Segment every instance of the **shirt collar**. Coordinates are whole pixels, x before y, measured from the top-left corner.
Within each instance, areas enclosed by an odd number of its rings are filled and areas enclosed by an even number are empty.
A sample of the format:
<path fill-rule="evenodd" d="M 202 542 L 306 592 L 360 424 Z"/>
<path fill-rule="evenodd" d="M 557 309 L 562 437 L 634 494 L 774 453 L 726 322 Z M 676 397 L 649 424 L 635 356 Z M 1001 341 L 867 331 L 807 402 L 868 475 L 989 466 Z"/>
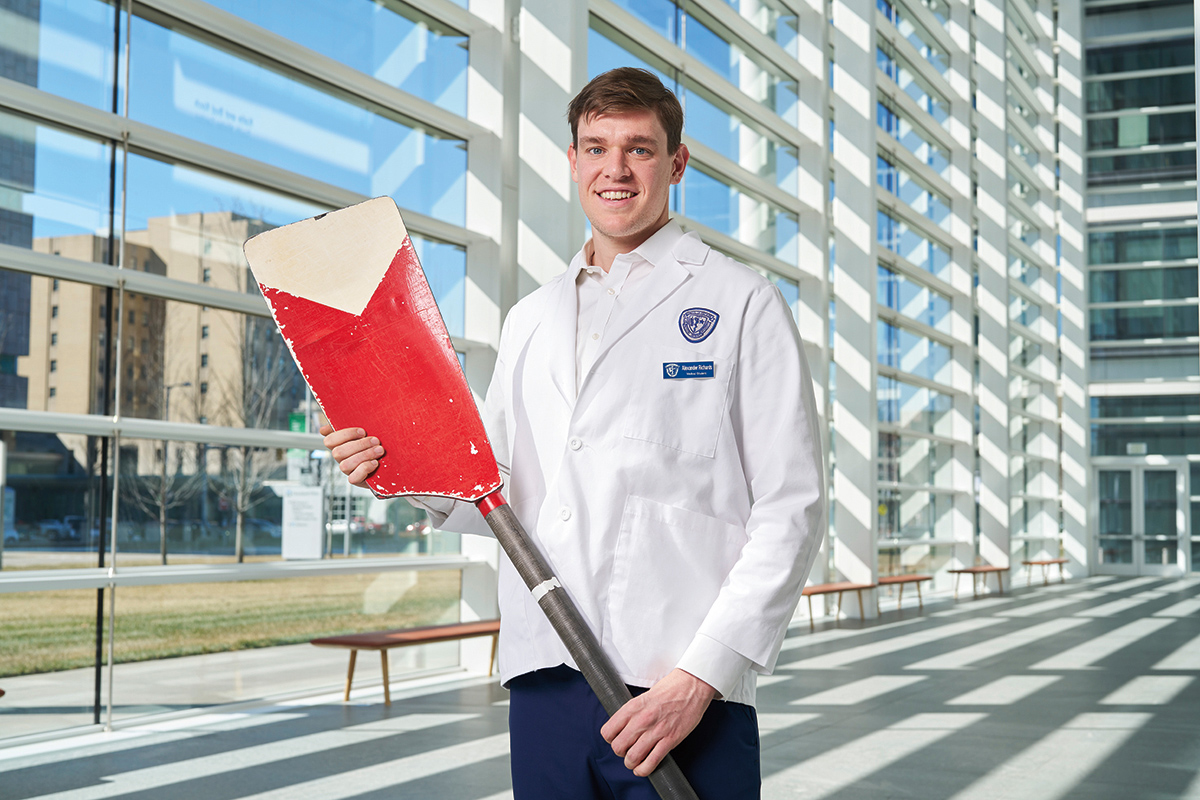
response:
<path fill-rule="evenodd" d="M 668 258 L 684 234 L 677 220 L 673 218 L 629 254 L 641 258 L 654 267 Z M 586 268 L 593 255 L 593 242 L 590 238 L 573 259 L 569 268 L 570 278 L 575 281 L 581 272 Z"/>

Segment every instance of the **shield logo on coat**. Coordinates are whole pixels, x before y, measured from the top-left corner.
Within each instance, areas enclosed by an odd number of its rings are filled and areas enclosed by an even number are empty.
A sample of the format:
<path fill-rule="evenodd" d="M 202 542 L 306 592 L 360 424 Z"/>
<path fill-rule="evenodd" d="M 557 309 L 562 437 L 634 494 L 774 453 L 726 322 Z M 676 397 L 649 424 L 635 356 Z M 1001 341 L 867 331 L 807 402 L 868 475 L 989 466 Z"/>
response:
<path fill-rule="evenodd" d="M 688 309 L 682 312 L 679 319 L 679 326 L 682 334 L 687 341 L 694 343 L 699 343 L 708 337 L 715 328 L 720 316 L 717 313 L 708 309 L 696 307 Z"/>
<path fill-rule="evenodd" d="M 665 367 L 666 372 L 669 378 L 674 378 L 678 375 L 679 371 L 679 365 L 672 363 L 670 364 L 666 364 Z"/>

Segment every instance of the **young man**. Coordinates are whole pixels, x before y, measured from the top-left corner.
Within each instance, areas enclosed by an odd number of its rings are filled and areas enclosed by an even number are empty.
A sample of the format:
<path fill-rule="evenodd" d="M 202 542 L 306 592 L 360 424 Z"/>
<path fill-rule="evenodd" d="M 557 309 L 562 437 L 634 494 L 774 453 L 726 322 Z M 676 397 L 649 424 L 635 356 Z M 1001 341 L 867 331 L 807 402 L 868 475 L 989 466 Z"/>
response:
<path fill-rule="evenodd" d="M 624 67 L 598 76 L 571 102 L 569 162 L 593 235 L 565 272 L 517 303 L 504 323 L 495 371 L 482 411 L 513 509 L 552 566 L 636 697 L 609 720 L 506 558 L 500 570 L 501 676 L 509 690 L 514 794 L 518 800 L 657 797 L 645 777 L 672 750 L 701 798 L 757 798 L 760 786 L 754 674 L 770 672 L 823 533 L 824 498 L 817 415 L 808 369 L 792 315 L 777 290 L 757 273 L 712 250 L 668 217 L 670 186 L 681 181 L 690 154 L 681 140 L 683 117 L 678 100 L 649 72 Z M 384 449 L 361 429 L 322 430 L 349 481 L 359 484 L 376 468 Z M 443 529 L 487 534 L 487 527 L 473 507 L 429 498 L 424 504 Z"/>

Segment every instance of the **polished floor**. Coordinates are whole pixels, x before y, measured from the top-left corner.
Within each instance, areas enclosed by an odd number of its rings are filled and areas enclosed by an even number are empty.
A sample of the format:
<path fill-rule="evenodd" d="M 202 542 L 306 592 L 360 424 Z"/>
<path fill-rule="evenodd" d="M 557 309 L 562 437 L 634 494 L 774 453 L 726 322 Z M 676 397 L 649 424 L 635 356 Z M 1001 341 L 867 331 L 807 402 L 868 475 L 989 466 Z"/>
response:
<path fill-rule="evenodd" d="M 789 632 L 776 674 L 760 681 L 759 704 L 765 798 L 976 800 L 1152 800 L 1200 796 L 1200 579 L 1097 578 L 995 596 L 927 604 L 923 614 L 910 606 L 866 624 L 850 620 L 809 633 L 806 622 Z M 383 706 L 377 689 L 366 689 L 345 705 L 333 694 L 275 703 L 232 705 L 76 737 L 0 747 L 0 799 L 205 798 L 500 800 L 508 797 L 506 692 L 490 679 L 441 677 L 397 687 L 391 709 Z"/>

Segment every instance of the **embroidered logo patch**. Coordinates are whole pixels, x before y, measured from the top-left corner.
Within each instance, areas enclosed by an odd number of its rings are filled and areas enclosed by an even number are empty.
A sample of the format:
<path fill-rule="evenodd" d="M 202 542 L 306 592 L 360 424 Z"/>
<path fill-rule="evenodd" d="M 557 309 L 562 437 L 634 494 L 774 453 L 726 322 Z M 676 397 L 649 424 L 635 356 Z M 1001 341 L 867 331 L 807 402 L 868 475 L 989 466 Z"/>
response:
<path fill-rule="evenodd" d="M 668 362 L 663 364 L 663 379 L 710 378 L 715 377 L 714 362 L 709 361 L 701 362 Z"/>
<path fill-rule="evenodd" d="M 715 328 L 720 316 L 712 310 L 697 307 L 688 309 L 682 312 L 679 319 L 679 326 L 682 334 L 687 341 L 694 343 L 700 342 L 707 338 Z"/>

